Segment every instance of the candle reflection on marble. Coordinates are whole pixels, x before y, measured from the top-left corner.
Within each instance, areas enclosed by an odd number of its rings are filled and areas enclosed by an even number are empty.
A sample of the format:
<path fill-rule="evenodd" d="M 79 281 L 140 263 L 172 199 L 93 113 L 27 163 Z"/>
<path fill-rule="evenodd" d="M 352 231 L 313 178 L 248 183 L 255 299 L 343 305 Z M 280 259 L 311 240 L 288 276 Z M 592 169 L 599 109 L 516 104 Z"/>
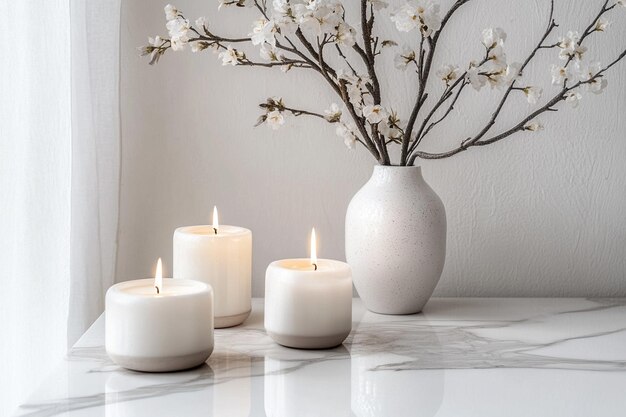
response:
<path fill-rule="evenodd" d="M 304 356 L 300 353 L 296 356 L 291 352 L 273 352 L 265 358 L 264 397 L 265 412 L 268 417 L 351 417 L 350 391 L 351 383 L 351 366 L 347 349 L 341 346 L 331 351 L 317 352 L 310 351 Z"/>
<path fill-rule="evenodd" d="M 267 267 L 265 286 L 265 328 L 268 334 L 273 340 L 282 345 L 295 348 L 318 349 L 334 347 L 342 343 L 351 331 L 352 313 L 352 287 L 351 270 L 347 263 L 334 260 L 317 258 L 315 231 L 313 228 L 311 236 L 311 257 L 307 259 L 287 259 L 273 262 Z"/>
<path fill-rule="evenodd" d="M 105 417 L 133 417 L 149 415 L 153 417 L 165 416 L 205 417 L 213 415 L 213 404 L 215 400 L 215 393 L 213 389 L 213 371 L 207 364 L 193 370 L 182 373 L 167 373 L 153 374 L 129 372 L 122 371 L 111 373 L 108 377 L 105 384 Z M 176 394 L 177 401 L 172 401 L 172 395 Z"/>
<path fill-rule="evenodd" d="M 209 363 L 214 373 L 213 381 L 214 393 L 213 416 L 244 417 L 249 417 L 251 409 L 251 392 L 252 360 L 250 356 L 230 351 L 226 351 L 215 355 L 210 359 Z"/>

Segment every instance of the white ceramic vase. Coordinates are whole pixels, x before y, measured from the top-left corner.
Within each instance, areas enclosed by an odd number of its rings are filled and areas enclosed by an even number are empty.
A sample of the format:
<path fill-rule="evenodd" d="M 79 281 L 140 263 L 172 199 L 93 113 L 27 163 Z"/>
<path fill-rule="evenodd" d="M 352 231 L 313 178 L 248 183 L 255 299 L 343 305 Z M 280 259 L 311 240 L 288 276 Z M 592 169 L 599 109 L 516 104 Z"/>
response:
<path fill-rule="evenodd" d="M 440 278 L 445 261 L 446 241 L 446 220 L 445 209 L 439 197 L 422 178 L 421 167 L 376 166 L 370 179 L 353 197 L 348 208 L 346 218 L 346 260 L 352 268 L 354 284 L 365 306 L 372 312 L 387 314 L 410 314 L 420 312 L 432 294 Z"/>

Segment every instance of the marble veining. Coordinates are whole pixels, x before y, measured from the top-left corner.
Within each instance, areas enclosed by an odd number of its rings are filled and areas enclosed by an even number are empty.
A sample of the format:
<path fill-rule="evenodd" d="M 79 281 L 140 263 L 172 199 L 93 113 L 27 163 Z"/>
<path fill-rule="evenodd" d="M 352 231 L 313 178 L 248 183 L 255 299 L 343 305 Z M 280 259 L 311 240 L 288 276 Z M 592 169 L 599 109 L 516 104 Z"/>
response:
<path fill-rule="evenodd" d="M 252 315 L 242 326 L 216 330 L 216 349 L 205 365 L 190 371 L 164 374 L 146 374 L 119 369 L 104 352 L 103 316 L 85 334 L 53 373 L 17 412 L 18 416 L 305 416 L 362 416 L 375 417 L 400 416 L 609 416 L 626 414 L 626 299 L 432 299 L 421 314 L 405 316 L 384 316 L 365 311 L 359 299 L 353 302 L 353 330 L 344 344 L 336 349 L 311 351 L 290 349 L 276 345 L 264 332 L 262 299 L 254 299 Z"/>

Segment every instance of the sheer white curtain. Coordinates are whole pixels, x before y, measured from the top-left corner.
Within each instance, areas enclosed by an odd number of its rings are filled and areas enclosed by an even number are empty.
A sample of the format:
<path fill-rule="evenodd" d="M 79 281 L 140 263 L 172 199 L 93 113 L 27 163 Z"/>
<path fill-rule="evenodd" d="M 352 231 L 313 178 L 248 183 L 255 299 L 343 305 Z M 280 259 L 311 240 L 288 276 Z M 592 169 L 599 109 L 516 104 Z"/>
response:
<path fill-rule="evenodd" d="M 63 356 L 68 348 L 103 310 L 104 292 L 114 280 L 119 186 L 119 30 L 120 0 L 89 1 L 59 0 L 18 1 L 0 0 L 0 172 L 0 336 L 0 415 L 5 415 L 14 409 Z"/>

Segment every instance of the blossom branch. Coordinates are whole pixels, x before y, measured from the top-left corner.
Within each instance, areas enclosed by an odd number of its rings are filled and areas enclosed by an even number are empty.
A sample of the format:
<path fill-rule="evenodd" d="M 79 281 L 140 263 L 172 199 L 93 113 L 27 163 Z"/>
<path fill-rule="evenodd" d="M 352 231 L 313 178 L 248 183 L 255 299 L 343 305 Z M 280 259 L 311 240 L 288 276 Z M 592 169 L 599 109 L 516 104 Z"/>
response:
<path fill-rule="evenodd" d="M 374 16 L 372 12 L 370 19 L 367 18 L 367 8 L 368 10 L 367 0 L 361 0 L 361 21 L 364 45 L 364 51 L 360 50 L 361 49 L 356 42 L 354 46 L 355 49 L 363 59 L 366 66 L 370 79 L 372 80 L 374 104 L 381 104 L 381 99 L 380 86 L 375 69 L 375 56 L 372 47 L 372 33 L 374 22 Z"/>
<path fill-rule="evenodd" d="M 516 80 L 513 79 L 504 93 L 490 119 L 477 135 L 464 141 L 461 146 L 465 145 L 468 146 L 478 141 L 492 128 L 509 97 L 511 92 L 516 88 L 515 85 Z M 539 49 L 543 46 L 546 39 L 557 25 L 553 19 L 554 9 L 554 0 L 551 0 L 548 24 L 543 35 L 535 47 L 527 57 L 518 70 L 518 74 L 522 74 L 524 70 L 535 56 Z M 415 152 L 409 159 L 409 163 L 414 163 L 415 159 L 419 155 Z M 489 50 L 487 53 L 487 61 L 489 58 Z M 414 152 L 415 146 L 412 151 Z"/>
<path fill-rule="evenodd" d="M 609 64 L 587 80 L 579 81 L 571 86 L 562 88 L 555 96 L 544 105 L 527 116 L 514 126 L 503 132 L 490 138 L 478 141 L 465 141 L 459 146 L 449 151 L 440 153 L 416 152 L 412 158 L 412 162 L 418 157 L 424 159 L 440 159 L 449 157 L 464 151 L 473 146 L 485 146 L 499 141 L 508 137 L 517 132 L 528 130 L 526 124 L 541 114 L 550 111 L 557 111 L 554 107 L 558 103 L 567 99 L 569 93 L 581 86 L 591 84 L 595 82 L 604 75 L 605 72 L 626 57 L 626 49 L 622 53 Z"/>
<path fill-rule="evenodd" d="M 252 61 L 246 58 L 239 60 L 237 65 L 244 66 L 254 66 L 270 68 L 279 66 L 280 67 L 287 66 L 299 68 L 312 68 L 310 65 L 303 61 L 286 59 L 275 62 L 258 62 Z"/>
<path fill-rule="evenodd" d="M 453 110 L 456 103 L 465 87 L 469 84 L 464 78 L 460 78 L 464 80 L 454 96 L 454 98 L 442 116 L 435 121 L 431 122 L 428 126 L 423 132 L 418 134 L 415 142 L 417 147 L 422 140 L 435 126 L 443 121 L 450 113 Z"/>
<path fill-rule="evenodd" d="M 581 45 L 588 36 L 597 31 L 596 28 L 597 23 L 603 15 L 614 8 L 618 4 L 616 3 L 611 6 L 608 6 L 609 0 L 605 0 L 600 9 L 600 10 L 592 21 L 586 29 L 585 29 L 578 42 L 578 45 Z M 570 55 L 565 64 L 564 67 L 568 66 L 574 58 L 574 55 Z"/>
<path fill-rule="evenodd" d="M 419 52 L 408 48 L 396 57 L 395 66 L 402 70 L 415 63 L 417 78 L 417 93 L 406 123 L 402 122 L 390 107 L 383 106 L 381 88 L 376 68 L 376 58 L 386 46 L 398 46 L 393 40 L 381 40 L 374 33 L 375 11 L 389 6 L 385 0 L 360 0 L 360 38 L 356 39 L 357 32 L 346 20 L 346 12 L 341 0 L 310 1 L 300 0 L 273 0 L 268 8 L 268 0 L 221 0 L 221 6 L 254 7 L 263 16 L 255 21 L 248 37 L 222 37 L 211 32 L 206 17 L 197 18 L 193 27 L 177 8 L 168 4 L 165 9 L 169 38 L 149 38 L 149 44 L 141 49 L 143 55 L 150 55 L 150 64 L 155 64 L 167 50 L 180 51 L 188 44 L 194 53 L 210 48 L 218 50 L 222 65 L 280 68 L 284 71 L 294 68 L 310 69 L 320 74 L 345 105 L 347 111 L 342 111 L 335 102 L 324 114 L 284 106 L 281 99 L 269 99 L 265 104 L 266 113 L 259 120 L 274 129 L 285 123 L 283 113 L 299 116 L 309 116 L 337 124 L 336 132 L 351 149 L 357 141 L 369 150 L 380 164 L 391 165 L 388 144 L 400 144 L 400 165 L 413 164 L 417 158 L 438 159 L 454 155 L 473 146 L 483 146 L 503 139 L 519 131 L 541 129 L 540 123 L 531 119 L 544 112 L 557 111 L 555 105 L 564 100 L 575 105 L 582 96 L 577 90 L 582 86 L 594 93 L 602 92 L 607 83 L 602 74 L 624 57 L 626 51 L 604 69 L 597 62 L 585 66 L 580 62 L 587 47 L 580 46 L 592 33 L 605 31 L 609 24 L 602 16 L 619 5 L 626 8 L 626 0 L 602 0 L 602 6 L 580 37 L 577 32 L 570 32 L 556 43 L 545 42 L 556 26 L 554 19 L 554 0 L 550 0 L 550 13 L 547 27 L 540 40 L 521 65 L 507 63 L 503 48 L 507 34 L 500 28 L 486 28 L 482 34 L 482 42 L 486 49 L 486 57 L 479 63 L 471 62 L 462 74 L 456 65 L 444 65 L 435 73 L 445 84 L 444 93 L 426 110 L 431 73 L 440 36 L 455 12 L 471 0 L 456 0 L 441 18 L 437 0 L 405 0 L 390 16 L 399 31 L 408 32 L 419 28 Z M 475 136 L 467 138 L 450 151 L 439 153 L 422 152 L 419 148 L 423 139 L 452 113 L 468 84 L 478 91 L 486 85 L 505 89 L 488 121 Z M 522 92 L 530 104 L 537 104 L 543 89 L 530 85 L 523 86 L 518 80 L 539 50 L 559 48 L 564 64 L 552 66 L 552 84 L 561 86 L 559 93 L 514 126 L 485 140 L 514 91 Z M 234 48 L 239 44 L 250 44 L 260 47 L 261 62 L 249 59 L 244 51 Z M 334 69 L 327 59 L 329 44 L 344 64 Z M 363 74 L 346 54 L 344 47 L 351 48 L 366 70 Z M 579 64 L 572 68 L 566 68 L 574 59 Z"/>
<path fill-rule="evenodd" d="M 411 145 L 408 152 L 409 154 L 413 153 L 430 130 L 448 116 L 452 110 L 454 105 L 467 84 L 466 79 L 468 71 L 465 71 L 457 80 L 447 87 L 439 100 L 424 119 L 418 131 L 415 139 Z M 460 88 L 458 89 L 455 97 L 447 110 L 441 118 L 434 122 L 426 128 L 426 127 L 438 109 L 454 94 L 453 91 L 461 83 L 462 83 Z M 480 67 L 489 60 L 489 50 L 487 50 L 486 56 L 476 67 Z"/>
<path fill-rule="evenodd" d="M 367 15 L 368 7 L 368 0 L 361 0 L 361 22 L 364 45 L 364 54 L 359 54 L 364 60 L 372 85 L 371 93 L 374 101 L 374 105 L 380 105 L 381 101 L 380 85 L 378 79 L 375 69 L 375 55 L 372 46 L 372 32 L 374 24 L 374 17 L 373 10 L 370 10 L 370 16 L 369 20 Z M 386 145 L 384 139 L 378 134 L 378 126 L 370 124 L 370 129 L 373 140 L 377 145 L 383 164 L 388 165 L 390 161 Z M 355 48 L 360 49 L 355 41 Z"/>
<path fill-rule="evenodd" d="M 508 99 L 511 92 L 515 86 L 516 79 L 513 79 L 505 92 L 491 118 L 482 130 L 475 136 L 467 141 L 469 143 L 473 143 L 479 140 L 491 129 L 505 104 Z M 521 75 L 527 66 L 536 55 L 538 51 L 544 43 L 546 39 L 557 25 L 553 18 L 554 14 L 554 0 L 551 0 L 548 24 L 546 30 L 535 48 L 533 49 L 519 69 L 518 74 Z"/>
<path fill-rule="evenodd" d="M 323 119 L 325 119 L 325 117 L 321 114 L 310 111 L 299 109 L 292 108 L 288 107 L 284 107 L 284 111 L 287 111 L 296 117 L 305 115 L 307 116 L 311 116 Z"/>
<path fill-rule="evenodd" d="M 402 142 L 401 161 L 401 165 L 406 165 L 408 156 L 408 150 L 412 132 L 418 115 L 421 108 L 427 97 L 425 89 L 429 76 L 437 44 L 441 33 L 449 20 L 456 11 L 470 0 L 457 0 L 443 18 L 439 29 L 433 33 L 431 37 L 428 38 L 429 50 L 424 63 L 424 67 L 421 73 L 420 90 L 407 124 L 404 136 Z"/>
<path fill-rule="evenodd" d="M 339 80 L 339 84 L 341 92 L 341 97 L 349 112 L 352 119 L 354 120 L 358 130 L 366 147 L 379 162 L 380 160 L 380 154 L 375 144 L 369 136 L 364 123 L 364 119 L 357 114 L 353 104 L 350 102 L 345 80 Z"/>

